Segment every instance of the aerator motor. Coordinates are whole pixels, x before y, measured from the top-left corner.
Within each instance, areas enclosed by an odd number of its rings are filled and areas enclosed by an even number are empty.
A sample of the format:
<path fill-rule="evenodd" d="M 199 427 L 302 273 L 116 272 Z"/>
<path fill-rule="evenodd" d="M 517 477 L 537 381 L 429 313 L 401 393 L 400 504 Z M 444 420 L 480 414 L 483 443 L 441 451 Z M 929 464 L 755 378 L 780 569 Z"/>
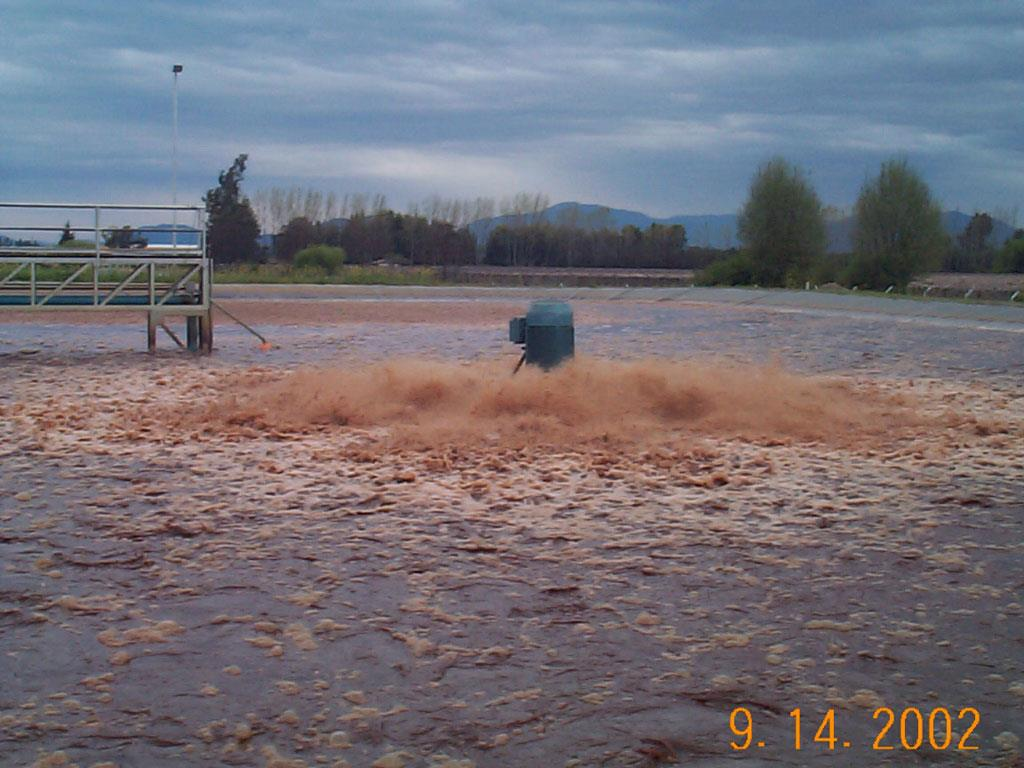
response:
<path fill-rule="evenodd" d="M 524 362 L 528 364 L 538 365 L 547 371 L 574 356 L 574 330 L 572 309 L 568 303 L 560 301 L 534 301 L 525 316 L 512 318 L 509 324 L 509 337 L 511 342 L 524 345 L 524 355 L 516 369 Z"/>

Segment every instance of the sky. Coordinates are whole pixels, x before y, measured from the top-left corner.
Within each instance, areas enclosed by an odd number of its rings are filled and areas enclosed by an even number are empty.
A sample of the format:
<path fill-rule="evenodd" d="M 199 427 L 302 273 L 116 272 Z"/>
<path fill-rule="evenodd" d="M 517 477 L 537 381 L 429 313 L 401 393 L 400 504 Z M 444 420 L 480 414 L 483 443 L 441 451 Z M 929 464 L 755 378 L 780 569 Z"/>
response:
<path fill-rule="evenodd" d="M 351 2 L 48 0 L 0 0 L 0 200 L 169 203 L 172 195 L 172 64 L 179 63 L 178 201 L 195 203 L 240 152 L 250 156 L 244 191 L 295 185 L 338 193 L 383 193 L 396 209 L 435 194 L 450 198 L 507 197 L 522 191 L 663 215 L 734 212 L 742 205 L 757 166 L 778 154 L 805 170 L 824 203 L 847 209 L 881 162 L 897 154 L 908 158 L 946 209 L 1010 212 L 1024 204 L 1024 2 L 717 0 L 694 2 L 582 0 L 355 0 Z"/>

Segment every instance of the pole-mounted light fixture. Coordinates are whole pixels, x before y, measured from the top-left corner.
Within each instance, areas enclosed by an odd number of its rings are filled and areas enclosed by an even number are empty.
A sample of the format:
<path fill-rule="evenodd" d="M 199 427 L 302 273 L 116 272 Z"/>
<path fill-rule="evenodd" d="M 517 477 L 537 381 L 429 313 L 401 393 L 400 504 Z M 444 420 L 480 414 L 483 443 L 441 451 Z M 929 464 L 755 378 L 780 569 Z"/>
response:
<path fill-rule="evenodd" d="M 173 130 L 172 153 L 172 205 L 177 206 L 177 154 L 178 132 L 178 99 L 177 94 L 178 76 L 183 70 L 183 66 L 175 63 L 172 67 L 173 81 Z M 177 209 L 172 212 L 172 249 L 176 249 L 177 221 Z"/>

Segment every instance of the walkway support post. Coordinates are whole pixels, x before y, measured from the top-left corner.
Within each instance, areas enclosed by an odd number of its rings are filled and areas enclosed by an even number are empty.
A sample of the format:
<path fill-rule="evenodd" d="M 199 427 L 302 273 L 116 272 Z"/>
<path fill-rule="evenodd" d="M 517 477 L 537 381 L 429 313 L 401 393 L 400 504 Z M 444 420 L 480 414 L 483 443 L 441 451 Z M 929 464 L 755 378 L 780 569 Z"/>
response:
<path fill-rule="evenodd" d="M 153 311 L 147 312 L 147 351 L 151 353 L 156 353 L 157 322 L 156 315 Z"/>
<path fill-rule="evenodd" d="M 200 351 L 205 354 L 211 354 L 213 350 L 213 314 L 211 309 L 199 317 L 200 347 Z"/>
<path fill-rule="evenodd" d="M 186 317 L 186 342 L 188 351 L 193 352 L 198 352 L 200 347 L 199 336 L 199 325 L 200 319 L 198 316 L 190 315 Z"/>

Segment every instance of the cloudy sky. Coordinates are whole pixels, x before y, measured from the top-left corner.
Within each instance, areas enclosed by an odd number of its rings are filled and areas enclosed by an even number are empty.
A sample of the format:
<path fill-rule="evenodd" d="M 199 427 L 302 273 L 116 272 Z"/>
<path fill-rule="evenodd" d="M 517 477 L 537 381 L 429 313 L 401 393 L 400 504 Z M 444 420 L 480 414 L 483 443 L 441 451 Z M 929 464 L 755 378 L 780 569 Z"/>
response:
<path fill-rule="evenodd" d="M 552 199 L 596 202 L 655 214 L 733 212 L 742 204 L 753 170 L 777 153 L 805 168 L 826 203 L 849 207 L 868 174 L 896 152 L 909 157 L 947 208 L 997 210 L 1024 204 L 1024 2 L 885 2 L 581 0 L 356 0 L 352 2 L 48 0 L 0 0 L 0 200 L 170 201 L 172 63 L 185 65 L 180 80 L 179 199 L 195 202 L 238 153 L 250 154 L 246 190 L 294 184 L 345 193 L 384 193 L 396 208 L 435 193 L 448 197 L 507 196 L 519 191 L 544 192 Z"/>

